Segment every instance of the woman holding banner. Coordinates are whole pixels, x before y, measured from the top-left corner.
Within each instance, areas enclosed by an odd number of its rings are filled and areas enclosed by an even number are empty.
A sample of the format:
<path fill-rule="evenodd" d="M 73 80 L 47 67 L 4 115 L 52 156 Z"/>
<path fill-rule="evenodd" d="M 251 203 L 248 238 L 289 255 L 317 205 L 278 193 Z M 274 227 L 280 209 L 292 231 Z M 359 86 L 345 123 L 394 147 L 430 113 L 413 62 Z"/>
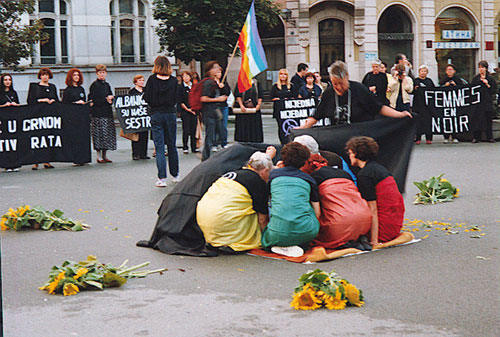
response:
<path fill-rule="evenodd" d="M 30 83 L 28 94 L 27 103 L 30 105 L 41 103 L 53 104 L 55 102 L 59 102 L 56 86 L 48 81 L 53 78 L 53 74 L 49 68 L 44 67 L 40 69 L 37 76 L 40 81 L 39 83 Z M 55 168 L 49 163 L 44 163 L 44 168 L 49 169 Z M 32 170 L 38 170 L 38 164 L 35 164 L 32 166 Z"/>
<path fill-rule="evenodd" d="M 90 87 L 89 94 L 89 100 L 91 100 L 91 130 L 93 143 L 97 158 L 97 163 L 111 163 L 112 161 L 107 158 L 106 152 L 109 150 L 116 150 L 116 133 L 112 110 L 112 105 L 114 97 L 110 86 L 108 82 L 106 82 L 107 68 L 104 64 L 98 64 L 95 68 L 97 78 Z"/>
<path fill-rule="evenodd" d="M 131 140 L 132 152 L 132 160 L 147 159 L 151 159 L 147 155 L 148 139 L 148 131 L 144 131 L 142 132 L 138 132 L 138 141 Z M 129 90 L 128 93 L 130 95 L 137 95 L 142 96 L 144 92 L 145 80 L 144 76 L 139 74 L 139 75 L 134 76 L 133 81 L 134 87 Z"/>
<path fill-rule="evenodd" d="M 472 80 L 471 85 L 481 85 L 482 89 L 485 94 L 481 97 L 481 109 L 476 109 L 475 117 L 476 119 L 476 125 L 472 142 L 477 143 L 481 140 L 483 131 L 485 133 L 487 142 L 494 143 L 492 131 L 492 118 L 494 113 L 493 104 L 493 98 L 497 90 L 497 85 L 495 80 L 488 72 L 488 63 L 485 61 L 480 61 L 478 65 L 479 74 L 476 75 Z"/>
<path fill-rule="evenodd" d="M 273 107 L 273 118 L 275 118 L 278 124 L 278 133 L 281 144 L 285 144 L 287 142 L 287 138 L 283 130 L 281 129 L 279 119 L 279 100 L 293 99 L 297 97 L 299 88 L 296 88 L 294 84 L 290 82 L 290 78 L 287 69 L 283 68 L 279 70 L 279 77 L 277 82 L 272 86 L 271 91 L 271 98 L 274 102 Z"/>
<path fill-rule="evenodd" d="M 17 93 L 13 88 L 12 75 L 5 73 L 0 76 L 0 108 L 4 107 L 15 106 L 19 106 L 19 99 Z M 19 171 L 19 167 L 6 167 L 5 170 L 7 172 L 15 172 Z"/>
<path fill-rule="evenodd" d="M 80 70 L 76 68 L 72 68 L 68 71 L 65 82 L 67 86 L 63 92 L 62 99 L 62 103 L 86 104 L 86 96 L 84 88 L 80 85 L 83 83 L 83 76 Z"/>

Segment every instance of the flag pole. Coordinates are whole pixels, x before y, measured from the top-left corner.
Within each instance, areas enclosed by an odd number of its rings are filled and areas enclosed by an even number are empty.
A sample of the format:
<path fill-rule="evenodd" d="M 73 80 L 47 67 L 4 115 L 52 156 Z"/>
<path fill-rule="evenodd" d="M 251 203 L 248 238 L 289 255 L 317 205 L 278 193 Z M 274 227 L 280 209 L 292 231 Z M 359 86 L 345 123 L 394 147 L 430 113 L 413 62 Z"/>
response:
<path fill-rule="evenodd" d="M 236 51 L 238 47 L 238 41 L 235 46 L 230 59 L 224 75 L 222 79 L 221 83 L 225 83 L 225 80 L 227 76 L 229 69 L 230 66 L 235 55 Z"/>

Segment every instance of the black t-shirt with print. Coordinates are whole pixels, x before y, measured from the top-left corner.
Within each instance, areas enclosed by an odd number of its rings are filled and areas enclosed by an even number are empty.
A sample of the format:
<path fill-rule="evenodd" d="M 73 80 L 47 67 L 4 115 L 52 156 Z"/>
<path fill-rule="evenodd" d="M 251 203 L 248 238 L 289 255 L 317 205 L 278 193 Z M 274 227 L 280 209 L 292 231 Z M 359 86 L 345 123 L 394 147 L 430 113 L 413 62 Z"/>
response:
<path fill-rule="evenodd" d="M 360 170 L 357 175 L 358 182 L 358 188 L 363 198 L 368 201 L 373 201 L 377 199 L 376 194 L 376 185 L 381 181 L 392 175 L 385 167 L 378 163 L 373 161 L 368 161 L 365 166 L 365 167 Z"/>
<path fill-rule="evenodd" d="M 348 179 L 352 181 L 352 178 L 348 173 L 341 169 L 337 169 L 332 167 L 326 166 L 325 166 L 314 172 L 310 175 L 313 177 L 316 182 L 318 186 L 322 183 L 326 181 L 326 180 L 338 178 Z"/>
<path fill-rule="evenodd" d="M 338 97 L 339 106 L 343 115 L 348 115 L 350 111 L 350 123 L 354 123 L 368 121 L 375 119 L 383 105 L 379 102 L 374 94 L 368 90 L 368 88 L 359 82 L 349 81 L 349 89 L 343 95 Z M 335 98 L 336 94 L 334 91 L 333 86 L 329 86 L 323 94 L 322 99 L 313 117 L 317 120 L 328 117 L 332 120 L 332 122 L 336 120 L 336 114 L 337 106 Z M 349 109 L 349 91 L 351 96 L 351 103 Z"/>
<path fill-rule="evenodd" d="M 269 192 L 268 187 L 265 181 L 260 177 L 258 173 L 250 169 L 239 169 L 241 170 L 232 171 L 225 174 L 221 177 L 233 180 L 239 183 L 246 188 L 252 199 L 252 204 L 255 211 L 262 214 L 268 214 L 268 204 Z"/>

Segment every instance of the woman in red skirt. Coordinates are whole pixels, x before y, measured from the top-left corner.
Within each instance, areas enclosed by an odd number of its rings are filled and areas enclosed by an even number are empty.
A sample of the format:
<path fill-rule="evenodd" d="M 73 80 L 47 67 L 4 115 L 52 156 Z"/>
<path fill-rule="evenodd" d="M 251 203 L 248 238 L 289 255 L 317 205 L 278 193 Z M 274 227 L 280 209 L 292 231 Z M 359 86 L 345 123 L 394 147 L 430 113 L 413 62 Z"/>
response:
<path fill-rule="evenodd" d="M 401 230 L 404 217 L 405 208 L 403 198 L 391 173 L 383 166 L 374 160 L 378 153 L 378 144 L 373 138 L 367 137 L 354 137 L 347 142 L 346 146 L 352 166 L 357 166 L 362 169 L 357 173 L 358 183 L 358 188 L 363 198 L 368 202 L 372 215 L 372 224 L 370 232 L 370 241 L 374 249 L 380 248 L 410 241 L 415 237 L 410 233 L 402 233 Z"/>

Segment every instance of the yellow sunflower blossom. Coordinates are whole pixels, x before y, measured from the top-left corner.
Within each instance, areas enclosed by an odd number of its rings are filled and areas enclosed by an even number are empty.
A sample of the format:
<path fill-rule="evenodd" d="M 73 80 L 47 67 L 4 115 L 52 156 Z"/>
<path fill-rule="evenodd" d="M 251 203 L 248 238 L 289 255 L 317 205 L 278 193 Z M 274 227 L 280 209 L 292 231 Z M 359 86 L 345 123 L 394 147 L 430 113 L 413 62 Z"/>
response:
<path fill-rule="evenodd" d="M 348 284 L 346 280 L 342 279 L 341 281 L 340 279 L 340 283 L 344 286 L 346 286 Z"/>
<path fill-rule="evenodd" d="M 79 268 L 77 271 L 76 275 L 74 277 L 75 281 L 76 280 L 87 273 L 88 273 L 88 269 L 86 268 Z"/>
<path fill-rule="evenodd" d="M 69 296 L 77 294 L 79 291 L 79 289 L 77 285 L 70 283 L 68 283 L 64 285 L 63 290 L 63 295 L 65 296 Z"/>
<path fill-rule="evenodd" d="M 48 285 L 46 289 L 48 290 L 49 294 L 53 294 L 59 283 L 65 276 L 65 272 L 63 271 L 64 272 L 60 272 L 52 282 Z"/>
<path fill-rule="evenodd" d="M 17 218 L 17 214 L 15 210 L 11 208 L 10 207 L 7 213 L 7 217 L 8 216 L 12 217 Z"/>
<path fill-rule="evenodd" d="M 341 298 L 341 294 L 337 289 L 335 296 L 336 297 L 334 297 L 327 295 L 324 296 L 324 300 L 326 308 L 330 310 L 341 310 L 345 309 L 347 301 L 348 300 L 342 300 Z"/>
<path fill-rule="evenodd" d="M 456 188 L 456 191 L 453 195 L 454 199 L 455 198 L 459 197 L 459 188 Z"/>
<path fill-rule="evenodd" d="M 26 210 L 26 208 L 22 206 L 20 207 L 18 207 L 17 212 L 18 216 L 23 216 L 25 214 Z"/>
<path fill-rule="evenodd" d="M 5 225 L 5 224 L 7 220 L 5 217 L 2 217 L 0 221 L 0 224 L 1 230 L 9 230 L 10 228 L 9 226 Z"/>
<path fill-rule="evenodd" d="M 321 307 L 321 300 L 317 298 L 314 289 L 307 283 L 300 292 L 294 294 L 293 299 L 290 306 L 297 310 L 314 310 Z"/>
<path fill-rule="evenodd" d="M 358 289 L 352 284 L 347 284 L 344 288 L 346 297 L 349 302 L 349 304 L 360 307 L 365 303 L 362 301 L 360 301 L 360 293 Z"/>

